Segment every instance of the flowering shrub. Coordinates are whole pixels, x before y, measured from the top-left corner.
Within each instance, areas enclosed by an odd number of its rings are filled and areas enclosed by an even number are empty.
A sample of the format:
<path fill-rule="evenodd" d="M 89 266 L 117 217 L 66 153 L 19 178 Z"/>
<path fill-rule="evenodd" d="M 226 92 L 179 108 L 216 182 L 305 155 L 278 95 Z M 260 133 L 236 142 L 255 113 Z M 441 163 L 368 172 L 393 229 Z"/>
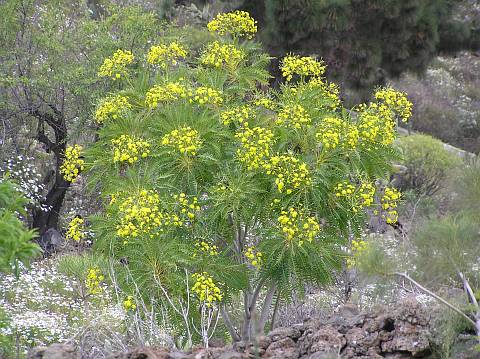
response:
<path fill-rule="evenodd" d="M 322 61 L 307 57 L 288 56 L 281 64 L 285 82 L 276 90 L 267 90 L 269 57 L 248 40 L 256 31 L 255 21 L 245 12 L 218 15 L 207 27 L 216 34 L 212 42 L 204 46 L 198 59 L 187 57 L 173 65 L 160 68 L 139 63 L 130 74 L 132 80 L 138 76 L 142 81 L 123 81 L 120 91 L 140 100 L 137 105 L 115 121 L 105 121 L 99 132 L 99 139 L 89 151 L 90 178 L 101 190 L 105 212 L 91 219 L 96 233 L 94 249 L 116 258 L 124 266 L 117 271 L 128 273 L 140 283 L 139 290 L 146 295 L 159 289 L 176 303 L 183 303 L 182 310 L 172 309 L 171 317 L 183 318 L 188 314 L 187 328 L 193 322 L 203 340 L 208 337 L 212 322 L 221 309 L 225 325 L 234 340 L 249 339 L 255 328 L 264 328 L 273 297 L 288 294 L 293 282 L 326 284 L 344 261 L 351 237 L 360 238 L 365 223 L 367 209 L 381 207 L 381 213 L 393 211 L 398 198 L 386 189 L 384 201 L 377 195 L 376 183 L 388 176 L 391 161 L 396 154 L 393 145 L 397 121 L 406 118 L 411 107 L 404 95 L 391 89 L 378 91 L 373 101 L 354 108 L 356 114 L 344 108 L 339 98 L 339 88 L 324 79 L 325 66 Z M 145 141 L 155 148 L 135 166 L 115 166 L 111 152 L 103 150 L 122 135 Z M 230 304 L 237 306 L 239 295 L 243 296 L 244 313 L 240 323 L 232 323 Z M 188 305 L 192 296 L 198 299 L 199 310 Z M 190 332 L 179 323 L 178 332 Z M 139 60 L 146 57 L 142 54 L 134 54 Z M 195 279 L 191 287 L 188 278 Z"/>

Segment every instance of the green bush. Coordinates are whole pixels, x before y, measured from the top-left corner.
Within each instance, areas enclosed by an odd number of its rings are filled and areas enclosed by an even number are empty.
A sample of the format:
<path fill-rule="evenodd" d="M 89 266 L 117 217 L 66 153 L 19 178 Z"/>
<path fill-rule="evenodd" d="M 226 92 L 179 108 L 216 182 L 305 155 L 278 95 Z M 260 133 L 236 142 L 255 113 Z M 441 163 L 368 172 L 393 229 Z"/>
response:
<path fill-rule="evenodd" d="M 421 134 L 411 135 L 397 139 L 397 146 L 401 149 L 403 156 L 403 163 L 406 167 L 406 171 L 401 174 L 399 187 L 403 190 L 412 190 L 419 194 L 430 196 L 439 191 L 444 185 L 449 172 L 461 161 L 456 155 L 446 150 L 442 142 L 430 136 Z"/>
<path fill-rule="evenodd" d="M 21 263 L 25 265 L 34 257 L 40 253 L 40 249 L 37 244 L 33 243 L 32 240 L 35 236 L 35 232 L 28 230 L 18 217 L 18 215 L 24 213 L 24 207 L 27 201 L 15 187 L 13 183 L 5 179 L 0 182 L 0 246 L 1 250 L 0 255 L 0 271 L 8 272 L 13 271 L 18 274 Z"/>
<path fill-rule="evenodd" d="M 463 170 L 463 174 L 456 183 L 456 187 L 455 189 L 458 194 L 455 205 L 456 205 L 457 209 L 464 210 L 474 213 L 480 213 L 480 160 L 476 159 L 471 163 L 467 164 Z"/>

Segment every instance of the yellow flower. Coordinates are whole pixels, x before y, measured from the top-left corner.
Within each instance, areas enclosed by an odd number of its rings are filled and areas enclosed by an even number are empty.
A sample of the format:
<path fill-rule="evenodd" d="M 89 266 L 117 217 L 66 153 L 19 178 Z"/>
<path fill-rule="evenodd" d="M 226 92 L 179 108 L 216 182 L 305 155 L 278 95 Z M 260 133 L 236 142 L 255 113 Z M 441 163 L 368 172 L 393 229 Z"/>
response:
<path fill-rule="evenodd" d="M 202 142 L 196 130 L 189 127 L 185 126 L 179 129 L 176 129 L 165 135 L 162 139 L 161 144 L 165 146 L 168 146 L 179 152 L 180 154 L 190 156 L 195 156 L 198 150 L 201 146 Z"/>
<path fill-rule="evenodd" d="M 260 267 L 263 261 L 263 254 L 260 252 L 256 250 L 255 246 L 251 246 L 247 247 L 244 253 L 245 256 L 250 264 L 254 267 Z"/>
<path fill-rule="evenodd" d="M 273 133 L 271 130 L 259 127 L 251 129 L 247 127 L 240 130 L 234 136 L 241 142 L 240 147 L 236 153 L 239 160 L 246 165 L 248 170 L 258 169 L 263 166 L 265 162 L 270 155 L 271 148 L 274 142 L 273 137 Z"/>
<path fill-rule="evenodd" d="M 282 72 L 282 76 L 286 78 L 287 81 L 291 81 L 294 75 L 300 75 L 301 77 L 308 76 L 312 76 L 319 77 L 325 73 L 326 67 L 323 61 L 318 61 L 311 57 L 300 57 L 296 55 L 290 55 L 285 57 L 282 61 L 280 68 Z"/>
<path fill-rule="evenodd" d="M 196 249 L 202 252 L 211 256 L 215 256 L 219 254 L 217 246 L 205 240 L 199 240 L 201 241 L 197 241 L 194 245 Z"/>
<path fill-rule="evenodd" d="M 224 66 L 231 70 L 235 69 L 238 65 L 246 56 L 244 51 L 230 44 L 225 44 L 223 45 L 216 41 L 215 42 L 208 44 L 207 47 L 201 57 L 200 61 L 202 65 L 209 66 L 217 68 Z"/>
<path fill-rule="evenodd" d="M 97 123 L 102 123 L 109 119 L 115 120 L 121 116 L 126 110 L 132 107 L 129 102 L 127 97 L 119 95 L 110 96 L 102 100 L 97 107 L 95 113 L 95 119 Z"/>
<path fill-rule="evenodd" d="M 100 68 L 97 76 L 104 77 L 109 77 L 115 80 L 120 78 L 126 74 L 126 67 L 134 61 L 134 57 L 131 51 L 118 49 L 110 58 L 106 58 Z"/>
<path fill-rule="evenodd" d="M 227 13 L 219 14 L 211 21 L 206 25 L 209 31 L 218 33 L 220 35 L 230 34 L 234 37 L 242 37 L 244 36 L 251 39 L 257 31 L 256 21 L 252 18 L 248 12 L 242 11 L 236 11 Z"/>
<path fill-rule="evenodd" d="M 392 111 L 401 118 L 403 122 L 407 122 L 411 116 L 412 112 L 413 104 L 408 99 L 406 93 L 395 90 L 391 88 L 381 88 L 375 92 L 375 99 L 383 103 Z"/>
<path fill-rule="evenodd" d="M 401 192 L 394 188 L 386 187 L 384 191 L 384 195 L 382 196 L 381 201 L 382 209 L 386 212 L 382 216 L 388 224 L 393 224 L 397 223 L 398 219 L 398 213 L 396 209 L 401 198 Z"/>
<path fill-rule="evenodd" d="M 216 303 L 222 301 L 223 297 L 220 289 L 213 280 L 211 276 L 206 272 L 200 273 L 195 273 L 191 276 L 195 281 L 195 282 L 191 289 L 194 294 L 196 295 L 200 302 L 204 303 L 208 308 L 212 307 Z"/>
<path fill-rule="evenodd" d="M 84 221 L 83 219 L 79 217 L 74 217 L 70 222 L 65 237 L 68 240 L 74 240 L 78 242 L 86 237 L 86 235 L 84 225 Z"/>
<path fill-rule="evenodd" d="M 136 305 L 135 301 L 133 297 L 129 295 L 123 302 L 123 306 L 126 312 L 127 311 L 131 311 L 135 310 L 137 306 Z"/>
<path fill-rule="evenodd" d="M 174 220 L 173 222 L 171 221 L 172 224 L 178 226 L 185 225 L 190 222 L 191 222 L 195 219 L 197 214 L 201 208 L 199 204 L 198 199 L 196 196 L 190 198 L 183 192 L 178 195 L 173 195 L 177 209 L 177 214 L 175 218 L 175 216 L 171 216 Z"/>
<path fill-rule="evenodd" d="M 375 149 L 381 146 L 388 146 L 392 144 L 396 136 L 395 129 L 394 113 L 390 109 L 389 107 L 382 103 L 371 103 L 367 105 L 363 104 L 358 107 L 358 117 L 357 126 L 359 137 L 359 144 L 368 149 Z"/>
<path fill-rule="evenodd" d="M 80 158 L 81 155 L 82 147 L 78 145 L 68 146 L 65 151 L 65 157 L 63 162 L 60 168 L 60 172 L 62 173 L 64 179 L 69 182 L 75 182 L 75 181 L 82 170 L 84 170 L 84 160 Z"/>
<path fill-rule="evenodd" d="M 374 198 L 376 190 L 374 184 L 370 182 L 366 181 L 361 182 L 360 185 L 356 186 L 347 181 L 344 181 L 337 184 L 334 189 L 335 196 L 340 199 L 343 199 L 349 202 L 352 210 L 355 214 L 359 210 L 363 208 L 372 206 L 374 202 Z"/>
<path fill-rule="evenodd" d="M 223 111 L 220 115 L 223 124 L 227 126 L 231 123 L 238 124 L 244 127 L 248 127 L 249 121 L 255 117 L 255 113 L 251 107 L 247 105 L 235 107 L 230 110 Z"/>
<path fill-rule="evenodd" d="M 87 274 L 85 282 L 85 285 L 89 294 L 93 295 L 101 293 L 102 291 L 101 283 L 105 280 L 104 276 L 98 267 L 93 267 L 93 268 L 89 268 Z"/>
<path fill-rule="evenodd" d="M 287 210 L 282 210 L 280 215 L 277 219 L 279 227 L 282 233 L 289 242 L 295 240 L 299 246 L 302 246 L 305 240 L 310 242 L 320 233 L 320 225 L 314 216 L 309 216 L 301 209 L 296 209 L 291 207 Z"/>
<path fill-rule="evenodd" d="M 307 186 L 311 184 L 311 179 L 309 171 L 306 164 L 289 154 L 284 155 L 276 155 L 269 158 L 263 166 L 267 174 L 275 177 L 275 182 L 278 192 L 290 194 L 295 190 Z"/>
<path fill-rule="evenodd" d="M 197 103 L 201 105 L 208 105 L 206 104 L 215 105 L 220 105 L 223 101 L 222 94 L 218 91 L 209 87 L 199 87 L 189 93 L 190 99 L 189 98 L 190 103 Z"/>
<path fill-rule="evenodd" d="M 286 128 L 290 128 L 299 129 L 303 127 L 311 124 L 311 119 L 304 107 L 298 104 L 289 104 L 284 107 L 279 113 L 275 122 L 278 125 Z"/>
<path fill-rule="evenodd" d="M 152 109 L 157 107 L 159 103 L 171 102 L 176 101 L 182 99 L 186 99 L 189 91 L 188 88 L 183 85 L 179 82 L 170 82 L 164 85 L 157 85 L 152 88 L 147 92 L 145 102 L 148 107 Z"/>
<path fill-rule="evenodd" d="M 274 111 L 276 110 L 277 106 L 273 100 L 269 98 L 265 97 L 261 97 L 254 100 L 253 103 L 255 106 L 262 107 L 269 110 Z"/>
<path fill-rule="evenodd" d="M 320 92 L 319 96 L 324 102 L 321 107 L 331 111 L 335 111 L 340 107 L 341 103 L 339 95 L 340 95 L 340 89 L 338 85 L 334 83 L 324 81 L 321 77 L 313 77 L 305 84 L 300 84 L 297 88 L 298 94 L 305 89 L 312 90 L 316 90 Z"/>
<path fill-rule="evenodd" d="M 157 231 L 162 232 L 165 224 L 169 219 L 168 215 L 161 210 L 160 205 L 160 200 L 159 196 L 156 192 L 149 190 L 140 190 L 138 193 L 128 196 L 122 200 L 118 207 L 119 219 L 116 227 L 118 236 L 124 238 L 135 238 L 143 234 L 149 234 Z M 115 205 L 115 202 L 110 205 Z"/>
<path fill-rule="evenodd" d="M 111 141 L 113 148 L 113 163 L 118 163 L 116 162 L 132 164 L 136 162 L 141 158 L 146 158 L 150 153 L 150 143 L 144 140 L 127 135 L 121 135 L 120 137 L 112 140 Z"/>
<path fill-rule="evenodd" d="M 352 268 L 355 264 L 358 258 L 358 257 L 362 255 L 362 253 L 366 251 L 368 247 L 368 243 L 362 239 L 357 240 L 353 238 L 351 245 L 351 256 L 347 258 L 347 266 L 348 268 Z"/>
<path fill-rule="evenodd" d="M 317 132 L 316 137 L 321 143 L 324 150 L 329 150 L 338 147 L 353 149 L 357 146 L 358 140 L 358 130 L 354 124 L 350 124 L 340 118 L 334 117 L 329 117 L 322 119 Z"/>
<path fill-rule="evenodd" d="M 187 57 L 187 50 L 180 44 L 176 42 L 172 42 L 167 45 L 163 44 L 151 47 L 147 56 L 147 62 L 153 65 L 159 65 L 161 68 L 166 69 L 168 65 L 177 65 L 178 61 L 183 58 Z"/>

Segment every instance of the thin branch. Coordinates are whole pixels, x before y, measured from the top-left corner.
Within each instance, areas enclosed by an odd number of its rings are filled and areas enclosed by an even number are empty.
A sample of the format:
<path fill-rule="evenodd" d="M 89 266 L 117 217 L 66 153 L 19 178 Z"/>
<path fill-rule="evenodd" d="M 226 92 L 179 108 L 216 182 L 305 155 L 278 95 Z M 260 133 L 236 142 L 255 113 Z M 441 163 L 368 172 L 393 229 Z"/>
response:
<path fill-rule="evenodd" d="M 471 302 L 476 308 L 477 312 L 478 311 L 480 310 L 479 304 L 471 287 L 467 279 L 463 273 L 462 272 L 458 272 L 459 275 L 462 280 L 465 292 L 466 292 L 468 297 Z"/>
<path fill-rule="evenodd" d="M 274 285 L 272 285 L 267 292 L 263 305 L 260 316 L 260 319 L 258 327 L 259 331 L 263 332 L 270 313 L 270 308 L 275 294 L 278 288 Z"/>
<path fill-rule="evenodd" d="M 235 342 L 240 341 L 240 337 L 234 327 L 232 323 L 228 313 L 226 309 L 225 303 L 221 303 L 220 308 L 223 320 L 230 334 L 230 335 Z"/>

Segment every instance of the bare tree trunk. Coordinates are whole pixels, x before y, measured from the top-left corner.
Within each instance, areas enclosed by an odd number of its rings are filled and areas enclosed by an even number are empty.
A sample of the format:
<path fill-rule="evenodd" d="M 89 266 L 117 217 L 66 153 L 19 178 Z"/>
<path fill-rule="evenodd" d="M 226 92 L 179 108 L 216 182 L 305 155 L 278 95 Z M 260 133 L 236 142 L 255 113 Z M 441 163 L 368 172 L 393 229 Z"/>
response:
<path fill-rule="evenodd" d="M 53 152 L 55 159 L 55 169 L 54 167 L 55 178 L 54 182 L 41 206 L 49 210 L 36 209 L 33 213 L 33 228 L 38 229 L 40 237 L 50 228 L 58 229 L 59 216 L 66 193 L 71 183 L 65 180 L 60 172 L 60 168 L 64 160 L 64 155 L 67 143 L 67 137 L 68 135 L 65 118 L 61 112 L 57 110 L 55 106 L 49 105 L 50 111 L 42 111 L 39 109 L 32 110 L 31 113 L 38 121 L 37 134 L 37 139 L 44 144 L 47 153 Z M 45 123 L 53 130 L 55 139 L 52 141 L 45 132 Z"/>

